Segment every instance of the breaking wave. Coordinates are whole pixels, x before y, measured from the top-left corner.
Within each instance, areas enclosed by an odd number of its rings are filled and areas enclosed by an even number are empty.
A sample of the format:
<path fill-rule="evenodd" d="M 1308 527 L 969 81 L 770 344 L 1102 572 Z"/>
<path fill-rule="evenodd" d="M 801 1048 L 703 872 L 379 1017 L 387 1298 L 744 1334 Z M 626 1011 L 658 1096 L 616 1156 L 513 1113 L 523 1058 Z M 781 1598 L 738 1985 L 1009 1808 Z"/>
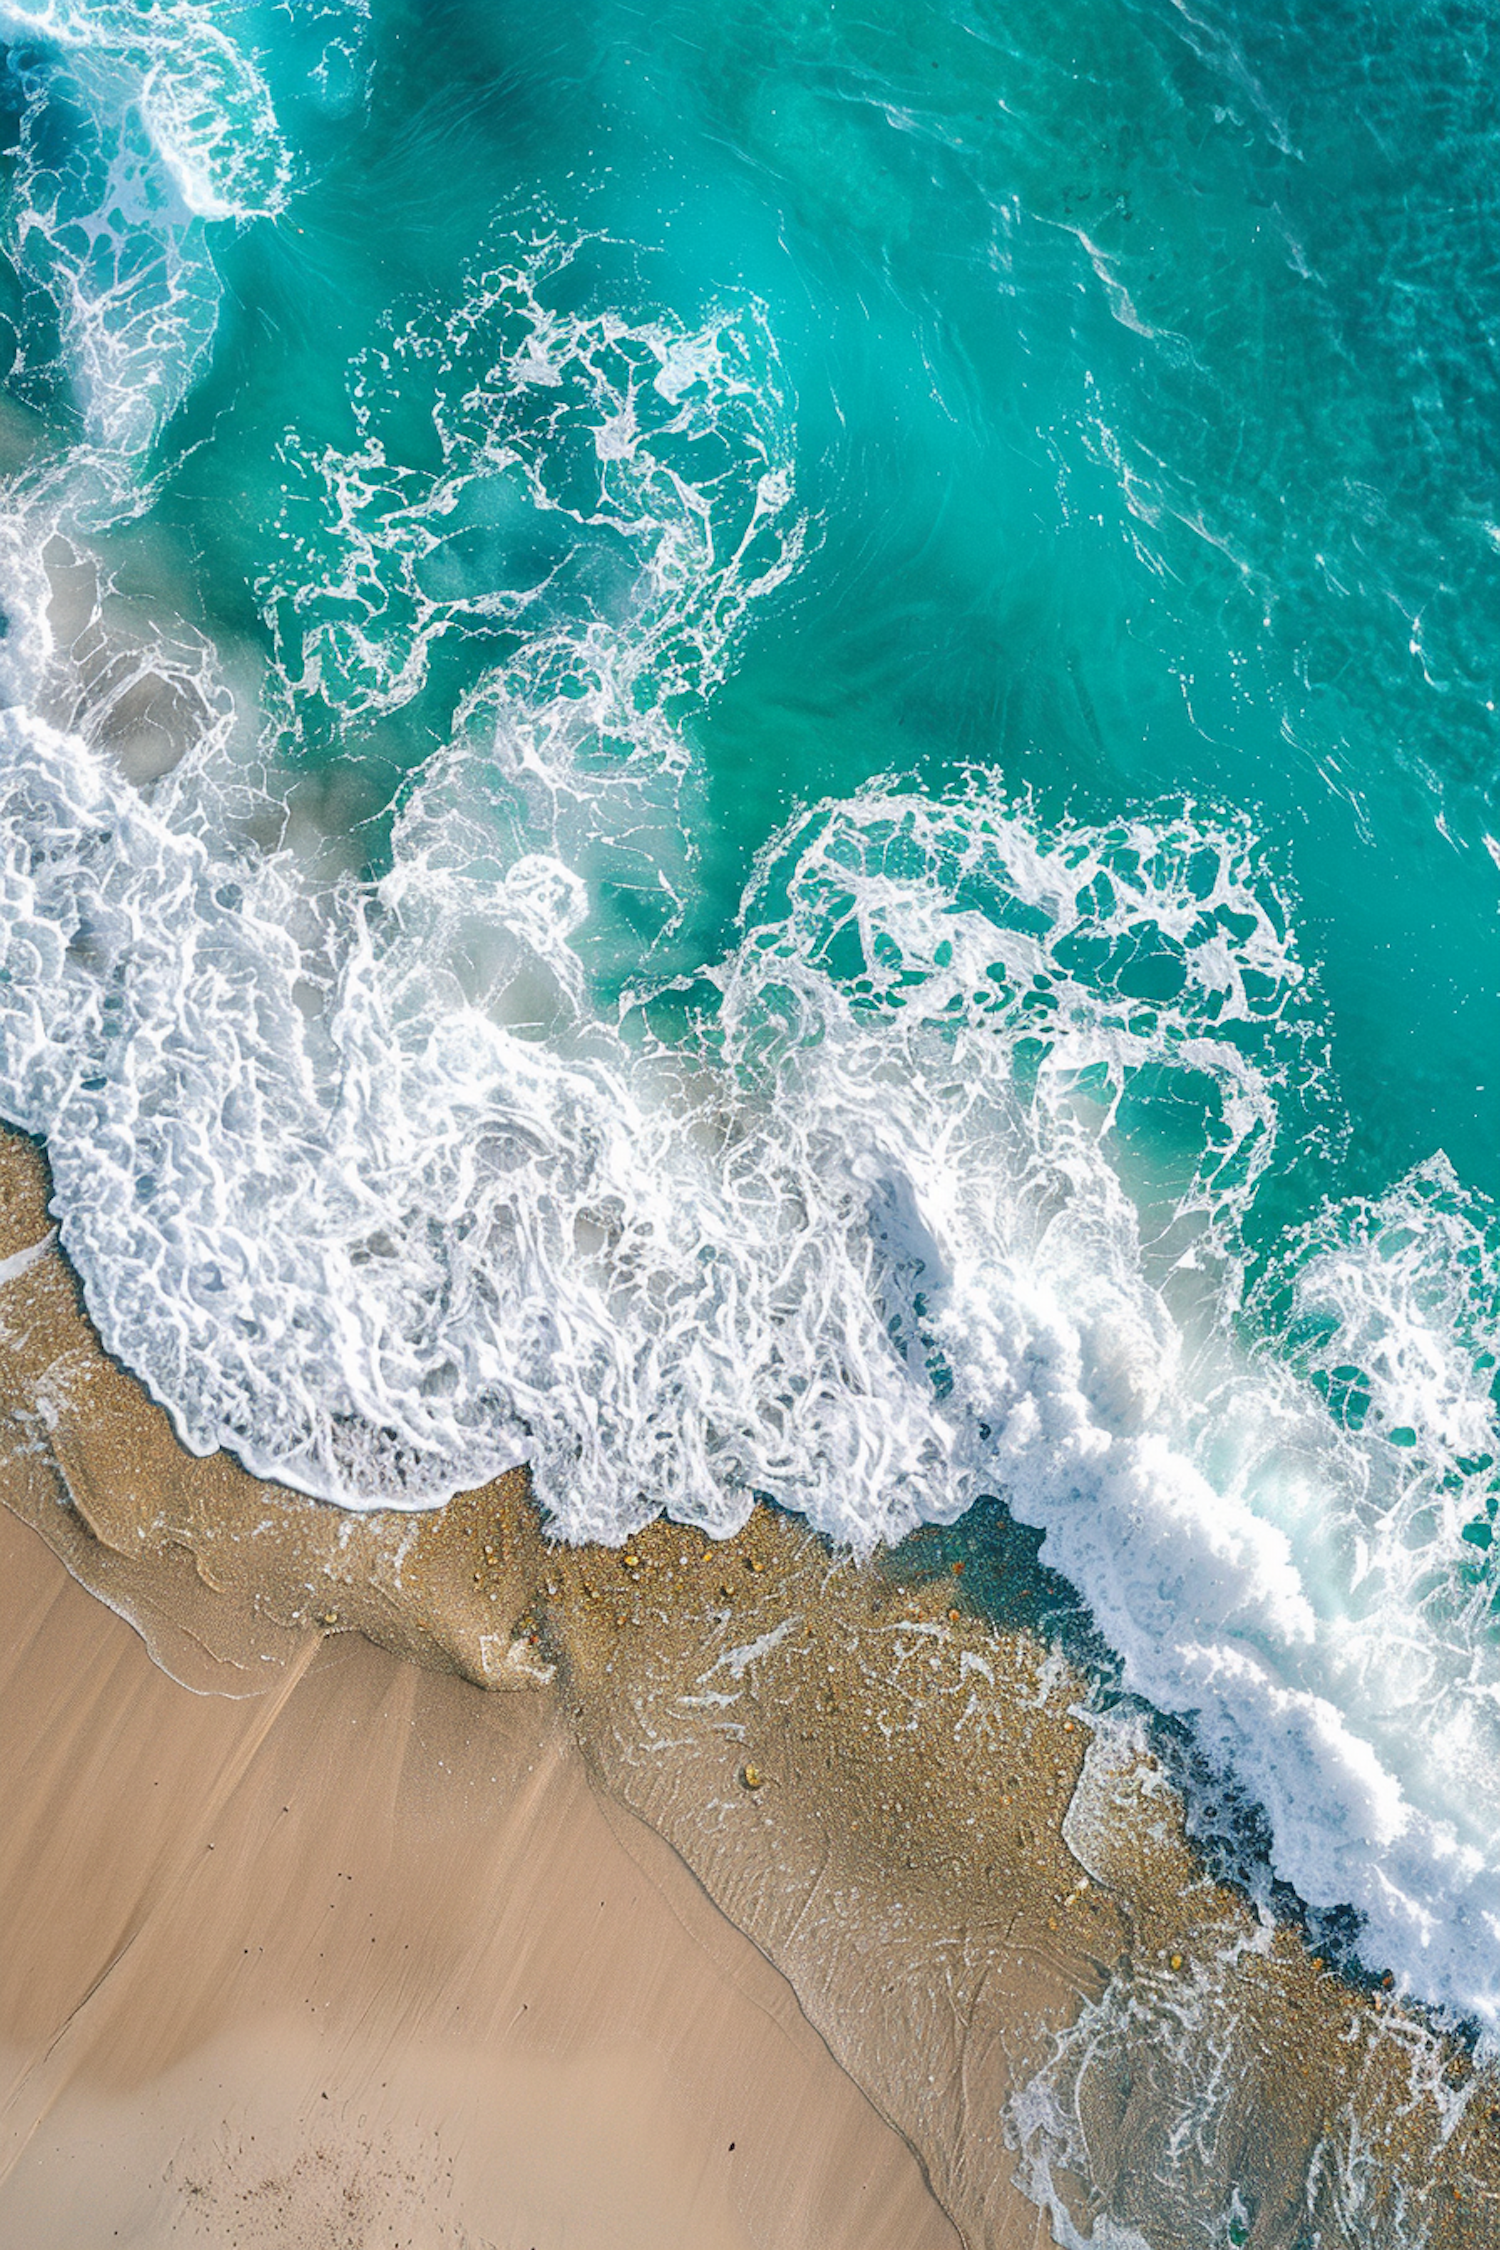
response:
<path fill-rule="evenodd" d="M 1316 986 L 1249 818 L 1182 802 L 1103 822 L 1049 820 L 991 775 L 935 795 L 900 774 L 795 812 L 760 852 L 729 947 L 704 945 L 697 854 L 705 782 L 693 725 L 816 534 L 797 500 L 795 406 L 766 310 L 747 294 L 683 313 L 591 282 L 588 238 L 538 213 L 499 232 L 454 299 L 404 302 L 344 370 L 352 443 L 287 432 L 257 603 L 269 655 L 257 674 L 204 630 L 131 607 L 98 541 L 149 504 L 160 436 L 211 351 L 220 296 L 209 228 L 278 211 L 291 164 L 258 68 L 207 10 L 16 10 L 24 186 L 10 245 L 30 290 L 30 398 L 69 436 L 18 478 L 3 535 L 10 616 L 0 734 L 0 1082 L 6 1114 L 48 1140 L 63 1234 L 102 1336 L 170 1409 L 182 1438 L 346 1507 L 426 1508 L 522 1459 L 559 1534 L 618 1541 L 660 1508 L 724 1534 L 765 1494 L 859 1552 L 1000 1491 L 1085 1596 L 1137 1692 L 1182 1714 L 1268 1810 L 1278 1870 L 1312 1903 L 1356 1905 L 1371 1949 L 1423 1996 L 1496 2020 L 1500 1844 L 1492 1574 L 1496 1269 L 1494 1217 L 1436 1157 L 1381 1198 L 1329 1208 L 1267 1258 L 1255 1245 L 1261 1190 L 1287 1141 L 1336 1131 Z M 414 709 L 455 645 L 471 659 L 441 747 L 413 765 L 371 863 L 297 837 L 295 782 L 319 744 Z M 62 74 L 79 93 L 63 164 L 42 167 L 38 133 Z"/>

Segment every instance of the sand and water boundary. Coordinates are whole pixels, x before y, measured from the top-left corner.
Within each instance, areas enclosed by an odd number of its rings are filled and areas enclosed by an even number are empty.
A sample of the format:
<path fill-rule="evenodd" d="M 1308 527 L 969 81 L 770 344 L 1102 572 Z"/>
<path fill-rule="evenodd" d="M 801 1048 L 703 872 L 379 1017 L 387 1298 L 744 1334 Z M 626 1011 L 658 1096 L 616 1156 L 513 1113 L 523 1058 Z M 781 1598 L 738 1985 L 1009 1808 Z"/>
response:
<path fill-rule="evenodd" d="M 103 2242 L 625 2244 L 1014 2245 L 1085 2236 L 1103 2215 L 1163 2250 L 1196 2245 L 1500 2243 L 1495 2076 L 1369 1977 L 1350 1977 L 1213 1873 L 1185 1839 L 1182 1804 L 1153 1746 L 1060 1647 L 1024 1538 L 983 1565 L 935 1536 L 858 1566 L 769 1508 L 724 1543 L 661 1521 L 617 1551 L 549 1542 L 520 1473 L 424 1517 L 351 1517 L 182 1450 L 166 1416 L 100 1348 L 51 1229 L 41 1152 L 14 1134 L 0 1148 L 0 1494 L 5 1500 L 8 1771 L 0 2035 L 7 2059 L 0 2199 L 28 2244 Z"/>

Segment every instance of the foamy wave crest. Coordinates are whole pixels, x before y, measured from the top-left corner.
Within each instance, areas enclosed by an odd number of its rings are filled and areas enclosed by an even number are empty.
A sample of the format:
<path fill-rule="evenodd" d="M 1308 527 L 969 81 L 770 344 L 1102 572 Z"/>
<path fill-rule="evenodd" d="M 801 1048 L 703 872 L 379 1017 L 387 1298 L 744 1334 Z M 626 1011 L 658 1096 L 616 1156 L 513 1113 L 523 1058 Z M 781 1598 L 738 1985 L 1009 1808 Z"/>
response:
<path fill-rule="evenodd" d="M 1491 2011 L 1497 1863 L 1436 1801 L 1419 1759 L 1397 1762 L 1357 1688 L 1346 1576 L 1329 1561 L 1327 1522 L 1381 1500 L 1310 1388 L 1281 1364 L 1250 1361 L 1199 1307 L 1197 1337 L 1149 1278 L 1136 1215 L 1109 1155 L 1125 1104 L 1191 1098 L 1206 1124 L 1181 1198 L 1194 1274 L 1234 1270 L 1221 1238 L 1271 1149 L 1297 979 L 1281 916 L 1258 903 L 1247 837 L 1197 817 L 1052 834 L 984 792 L 941 806 L 889 788 L 809 816 L 766 854 L 737 951 L 709 975 L 658 987 L 613 1022 L 593 1012 L 572 940 L 587 909 L 587 885 L 554 856 L 526 853 L 486 880 L 401 856 L 384 886 L 311 898 L 289 860 L 228 859 L 81 741 L 9 718 L 0 1061 L 14 1114 L 49 1138 L 65 1232 L 102 1330 L 170 1404 L 189 1444 L 229 1443 L 254 1466 L 351 1505 L 423 1505 L 522 1457 L 561 1532 L 619 1540 L 659 1507 L 723 1532 L 765 1491 L 861 1550 L 1000 1488 L 1085 1594 L 1140 1692 L 1184 1712 L 1269 1809 L 1281 1868 L 1314 1902 L 1354 1901 L 1370 1919 L 1370 1945 L 1428 1995 Z M 1407 1645 L 1426 1648 L 1406 1700 L 1420 1717 L 1477 1661 L 1412 1609 Z"/>
<path fill-rule="evenodd" d="M 53 1145 L 66 1231 L 108 1340 L 123 1342 L 199 1448 L 226 1441 L 259 1466 L 351 1504 L 424 1504 L 525 1452 L 563 1529 L 618 1538 L 659 1505 L 726 1531 L 768 1490 L 857 1546 L 962 1508 L 1020 1445 L 1048 1359 L 1080 1429 L 1136 1431 L 1149 1416 L 1170 1329 L 1134 1272 L 1132 1213 L 1098 1147 L 1115 1096 L 1159 1052 L 1108 981 L 1063 965 L 1079 945 L 1133 958 L 1144 943 L 1174 956 L 1183 990 L 1154 1011 L 1217 1100 L 1227 1147 L 1269 1127 L 1266 1091 L 1238 1046 L 1203 1036 L 1202 1013 L 1255 1021 L 1216 915 L 1246 901 L 1232 837 L 1071 833 L 1046 847 L 996 804 L 927 807 L 891 793 L 824 810 L 767 859 L 746 943 L 696 989 L 667 988 L 613 1025 L 591 1014 L 567 944 L 586 907 L 586 887 L 557 859 L 530 853 L 489 884 L 402 860 L 377 892 L 307 896 L 288 861 L 230 863 L 76 739 L 12 718 L 0 1057 L 25 1119 Z M 1085 1332 L 1042 1281 L 1067 1243 L 1087 1298 Z M 555 992 L 548 1040 L 509 1020 L 514 982 Z M 465 997 L 458 957 L 488 960 L 486 991 Z M 1029 1045 L 1032 1093 L 1016 1086 L 1015 1044 Z"/>
<path fill-rule="evenodd" d="M 895 779 L 801 814 L 762 852 L 729 953 L 705 964 L 694 939 L 692 716 L 725 673 L 746 619 L 789 578 L 802 547 L 789 394 L 760 308 L 730 304 L 693 319 L 589 294 L 575 245 L 542 224 L 475 269 L 456 306 L 406 306 L 348 375 L 357 441 L 340 451 L 285 437 L 285 503 L 259 593 L 275 666 L 259 713 L 190 633 L 156 646 L 98 584 L 74 630 L 59 630 L 60 529 L 137 503 L 142 458 L 206 348 L 214 306 L 172 277 L 209 272 L 177 204 L 142 219 L 163 286 L 103 291 L 63 332 L 86 433 L 68 468 L 23 490 L 4 530 L 13 613 L 0 737 L 0 1081 L 8 1113 L 48 1139 L 63 1233 L 102 1335 L 170 1407 L 183 1438 L 346 1506 L 426 1507 L 522 1458 L 559 1532 L 618 1541 L 658 1509 L 726 1533 L 767 1493 L 860 1552 L 1000 1490 L 1087 1599 L 1138 1692 L 1179 1713 L 1268 1808 L 1278 1866 L 1314 1903 L 1352 1902 L 1416 1991 L 1496 2018 L 1500 1888 L 1488 1559 L 1493 1268 L 1487 1217 L 1432 1167 L 1382 1205 L 1327 1215 L 1244 1310 L 1245 1222 L 1281 1141 L 1317 1122 L 1317 1005 L 1248 822 L 1184 804 L 1112 824 L 1047 823 L 991 780 L 936 801 Z M 334 879 L 251 842 L 286 815 L 300 755 L 327 736 L 410 712 L 455 636 L 479 657 L 445 744 L 405 789 L 382 879 Z M 414 367 L 433 403 L 426 458 L 412 458 L 390 400 Z M 156 680 L 176 716 L 148 741 L 137 722 Z M 59 305 L 83 267 L 38 268 Z M 161 151 L 131 177 L 161 195 Z"/>
<path fill-rule="evenodd" d="M 143 472 L 163 427 L 191 388 L 213 342 L 221 291 L 203 229 L 206 219 L 254 219 L 282 208 L 291 166 L 259 71 L 203 7 L 88 5 L 49 0 L 47 5 L 0 7 L 0 35 L 14 42 L 6 64 L 23 97 L 4 243 L 20 286 L 20 353 L 9 384 L 27 403 L 80 436 L 62 476 L 58 507 L 73 525 L 91 530 L 144 510 L 153 489 Z"/>
<path fill-rule="evenodd" d="M 275 213 L 284 203 L 290 177 L 290 157 L 281 139 L 267 88 L 257 67 L 217 21 L 214 7 L 182 0 L 144 7 L 110 4 L 110 0 L 9 0 L 0 11 L 0 37 L 40 41 L 68 55 L 79 78 L 117 109 L 135 110 L 187 213 L 205 219 L 246 219 Z"/>

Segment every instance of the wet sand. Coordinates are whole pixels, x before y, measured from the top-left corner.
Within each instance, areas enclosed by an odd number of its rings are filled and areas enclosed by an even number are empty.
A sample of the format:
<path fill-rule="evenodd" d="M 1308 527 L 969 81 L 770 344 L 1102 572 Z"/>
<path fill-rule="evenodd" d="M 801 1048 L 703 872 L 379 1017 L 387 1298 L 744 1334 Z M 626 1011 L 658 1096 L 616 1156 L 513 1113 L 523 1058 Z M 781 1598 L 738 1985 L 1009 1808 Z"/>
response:
<path fill-rule="evenodd" d="M 305 2211 L 390 2209 L 390 2241 L 592 2242 L 585 2216 L 550 2236 L 524 2199 L 640 2181 L 641 2241 L 1035 2245 L 1112 2216 L 1162 2250 L 1500 2243 L 1500 2087 L 1463 2046 L 1366 1981 L 1351 1981 L 1211 1874 L 1185 1840 L 1183 1805 L 1140 1722 L 1108 1708 L 1059 1648 L 1027 1574 L 1027 1540 L 985 1525 L 968 1562 L 939 1534 L 859 1568 L 765 1507 L 729 1542 L 659 1521 L 618 1552 L 549 1543 L 521 1473 L 419 1518 L 350 1517 L 182 1451 L 165 1416 L 100 1349 L 48 1227 L 40 1156 L 14 1135 L 0 1146 L 0 1493 L 85 1586 L 134 1623 L 157 1661 L 74 1591 L 67 1598 L 139 1675 L 118 1732 L 114 1690 L 80 1700 L 71 1765 L 5 1825 L 16 1880 L 31 1884 L 29 1851 L 86 1818 L 100 1779 L 183 1730 L 182 1778 L 141 1770 L 95 1879 L 150 1863 L 153 1901 L 219 1880 L 219 1799 L 244 1810 L 232 1900 L 239 1956 L 170 1946 L 178 1909 L 155 1905 L 97 1999 L 72 2012 L 116 1951 L 66 1942 L 67 1977 L 18 1961 L 15 2049 L 33 2092 L 6 2115 L 29 2140 L 5 2190 L 44 2216 L 84 2189 L 76 2147 L 140 2150 L 158 2195 L 170 2161 L 176 2215 L 120 2240 L 167 2241 L 214 2206 L 205 2240 L 270 2242 L 277 2195 Z M 753 1963 L 825 2077 L 756 2045 L 732 2005 L 684 2000 L 682 1932 L 717 1959 Z M 679 1937 L 596 1932 L 630 1880 L 568 1884 L 608 1852 L 651 1876 Z M 10 1927 L 43 1928 L 71 1881 L 54 1855 L 19 1917 L 1 1900 Z M 752 2174 L 737 2119 L 760 2103 L 777 2170 Z M 55 1675 L 55 1713 L 92 1667 L 83 1623 Z M 23 1701 L 63 1637 L 49 1622 L 17 1660 Z M 131 1878 L 102 1916 L 116 1950 L 140 1917 Z M 171 2141 L 179 2071 L 195 2072 L 194 2138 Z M 470 2214 L 493 2193 L 521 2230 L 484 2232 Z M 185 1998 L 140 1983 L 155 1943 Z M 352 1907 L 359 1882 L 389 1895 L 365 1934 Z M 448 2180 L 460 2232 L 411 2232 L 441 2210 Z M 551 1963 L 536 2027 L 528 1963 Z M 605 2241 L 633 2241 L 613 2203 Z M 348 2075 L 326 2085 L 330 2037 Z"/>

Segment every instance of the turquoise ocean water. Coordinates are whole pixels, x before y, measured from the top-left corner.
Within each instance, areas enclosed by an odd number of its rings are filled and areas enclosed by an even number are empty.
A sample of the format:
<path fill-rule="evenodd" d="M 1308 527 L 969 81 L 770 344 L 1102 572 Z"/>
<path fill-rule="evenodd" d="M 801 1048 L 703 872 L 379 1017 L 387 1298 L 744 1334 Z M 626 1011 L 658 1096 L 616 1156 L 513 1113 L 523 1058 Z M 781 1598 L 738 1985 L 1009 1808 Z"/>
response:
<path fill-rule="evenodd" d="M 63 1232 L 105 1339 L 172 1409 L 183 1435 L 344 1506 L 427 1506 L 523 1457 L 561 1533 L 619 1539 L 656 1508 L 727 1530 L 763 1492 L 859 1550 L 999 1493 L 1083 1596 L 1139 1694 L 1179 1715 L 1267 1812 L 1277 1870 L 1313 1903 L 1359 1910 L 1370 1962 L 1493 2028 L 1500 2008 L 1500 1561 L 1494 1548 L 1500 1123 L 1500 464 L 1493 20 L 1461 5 L 724 5 L 44 0 L 0 8 L 7 185 L 0 354 L 6 372 L 0 855 L 0 1111 L 48 1140 Z"/>

